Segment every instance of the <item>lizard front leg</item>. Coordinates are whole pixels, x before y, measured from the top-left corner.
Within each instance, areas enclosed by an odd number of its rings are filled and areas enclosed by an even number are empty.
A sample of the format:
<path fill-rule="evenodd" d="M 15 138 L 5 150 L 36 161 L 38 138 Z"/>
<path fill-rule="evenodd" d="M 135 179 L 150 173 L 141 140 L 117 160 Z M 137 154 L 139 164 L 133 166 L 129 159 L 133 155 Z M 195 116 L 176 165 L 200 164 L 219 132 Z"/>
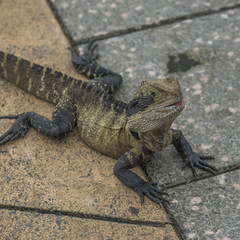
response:
<path fill-rule="evenodd" d="M 53 137 L 60 137 L 66 135 L 72 129 L 75 124 L 75 116 L 73 107 L 71 103 L 68 101 L 61 100 L 58 104 L 53 114 L 52 121 L 43 116 L 40 115 L 34 112 L 25 112 L 21 114 L 13 116 L 0 116 L 0 119 L 16 119 L 14 123 L 10 129 L 0 137 L 0 145 L 13 141 L 17 138 L 25 136 L 25 135 L 31 126 L 41 133 L 48 136 Z"/>
<path fill-rule="evenodd" d="M 175 130 L 171 129 L 173 138 L 172 143 L 175 147 L 183 159 L 184 163 L 183 166 L 183 170 L 188 165 L 191 169 L 193 173 L 194 177 L 196 177 L 196 172 L 195 167 L 199 168 L 203 170 L 208 171 L 212 173 L 217 172 L 216 168 L 206 163 L 204 160 L 210 159 L 214 159 L 214 157 L 212 156 L 206 156 L 193 152 L 191 147 L 187 140 L 185 138 L 180 130 Z"/>
<path fill-rule="evenodd" d="M 89 83 L 109 93 L 113 93 L 120 85 L 122 81 L 122 76 L 103 67 L 99 66 L 96 62 L 96 59 L 97 61 L 99 55 L 94 53 L 98 45 L 96 44 L 94 40 L 91 40 L 84 49 L 84 53 L 83 54 L 79 56 L 75 55 L 73 49 L 69 48 L 71 52 L 72 58 L 72 62 L 77 71 L 85 76 L 92 81 L 89 82 Z"/>
<path fill-rule="evenodd" d="M 146 195 L 149 199 L 158 204 L 160 204 L 160 200 L 162 201 L 169 202 L 161 195 L 165 194 L 167 194 L 159 189 L 160 188 L 155 187 L 153 183 L 147 182 L 143 180 L 136 174 L 128 170 L 138 165 L 143 158 L 143 155 L 141 150 L 135 149 L 133 148 L 121 156 L 114 167 L 114 173 L 119 180 L 124 184 L 134 190 L 140 196 L 141 204 L 143 204 L 144 200 L 144 195 Z"/>

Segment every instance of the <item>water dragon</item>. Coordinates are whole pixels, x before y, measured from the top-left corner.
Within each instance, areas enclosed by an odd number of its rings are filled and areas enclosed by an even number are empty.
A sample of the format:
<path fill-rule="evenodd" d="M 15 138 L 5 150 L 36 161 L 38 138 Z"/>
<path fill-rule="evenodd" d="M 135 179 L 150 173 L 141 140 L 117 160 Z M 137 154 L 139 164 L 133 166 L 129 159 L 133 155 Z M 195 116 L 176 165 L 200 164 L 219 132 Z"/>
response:
<path fill-rule="evenodd" d="M 161 151 L 170 144 L 173 144 L 183 159 L 183 167 L 189 166 L 196 177 L 196 167 L 214 173 L 218 170 L 203 160 L 215 158 L 211 156 L 205 156 L 194 152 L 180 130 L 175 130 L 171 128 L 172 123 L 185 107 L 179 83 L 173 76 L 159 78 L 154 81 L 143 81 L 133 98 L 128 104 L 116 99 L 112 94 L 122 83 L 122 76 L 97 64 L 98 54 L 96 50 L 97 43 L 91 40 L 84 50 L 83 54 L 78 57 L 70 47 L 72 62 L 77 71 L 87 77 L 89 81 L 83 81 L 75 79 L 57 71 L 0 51 L 0 77 L 4 78 L 39 98 L 55 104 L 56 106 L 51 120 L 32 111 L 10 116 L 1 116 L 0 119 L 16 119 L 11 128 L 0 137 L 0 146 L 25 135 L 30 127 L 47 136 L 57 138 L 66 136 L 76 125 L 82 141 L 92 148 L 104 154 L 117 159 L 113 171 L 115 175 L 121 182 L 135 191 L 140 197 L 141 204 L 144 200 L 144 195 L 157 204 L 162 201 L 166 201 L 165 192 L 150 182 L 145 181 L 130 170 L 150 157 L 153 153 Z"/>

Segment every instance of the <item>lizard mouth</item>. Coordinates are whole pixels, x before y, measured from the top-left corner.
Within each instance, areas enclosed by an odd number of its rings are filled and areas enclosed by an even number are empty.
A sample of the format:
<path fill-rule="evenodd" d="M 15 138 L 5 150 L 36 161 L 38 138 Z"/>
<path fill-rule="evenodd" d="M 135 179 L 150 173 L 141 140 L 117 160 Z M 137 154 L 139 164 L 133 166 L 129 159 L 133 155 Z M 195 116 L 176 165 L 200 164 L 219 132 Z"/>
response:
<path fill-rule="evenodd" d="M 183 103 L 184 102 L 180 100 L 180 101 L 174 103 L 167 106 L 166 105 L 167 109 L 169 107 L 177 106 L 181 106 Z"/>

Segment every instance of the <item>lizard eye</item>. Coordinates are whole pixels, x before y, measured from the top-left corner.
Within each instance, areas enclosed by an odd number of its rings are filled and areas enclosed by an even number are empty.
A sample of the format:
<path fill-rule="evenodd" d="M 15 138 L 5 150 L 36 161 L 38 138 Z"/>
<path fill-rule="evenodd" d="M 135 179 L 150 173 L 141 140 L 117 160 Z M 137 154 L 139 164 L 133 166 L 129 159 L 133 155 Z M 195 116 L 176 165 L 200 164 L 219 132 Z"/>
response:
<path fill-rule="evenodd" d="M 156 93 L 152 91 L 150 93 L 154 98 L 156 95 Z"/>

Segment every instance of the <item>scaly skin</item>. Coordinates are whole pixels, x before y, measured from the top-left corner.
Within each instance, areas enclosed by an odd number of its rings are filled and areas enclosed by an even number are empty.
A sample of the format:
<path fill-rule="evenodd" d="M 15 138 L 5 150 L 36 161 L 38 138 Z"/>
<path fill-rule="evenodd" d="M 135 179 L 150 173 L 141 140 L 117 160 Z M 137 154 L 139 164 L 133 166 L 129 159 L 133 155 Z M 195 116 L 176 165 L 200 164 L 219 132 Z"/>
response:
<path fill-rule="evenodd" d="M 0 76 L 6 79 L 34 95 L 57 105 L 51 120 L 34 112 L 27 112 L 17 115 L 0 117 L 1 118 L 16 119 L 12 127 L 0 137 L 0 146 L 25 135 L 31 126 L 43 134 L 52 137 L 61 137 L 69 133 L 75 125 L 77 125 L 81 139 L 90 147 L 102 153 L 118 159 L 113 172 L 119 180 L 139 194 L 142 204 L 145 195 L 154 202 L 167 201 L 162 195 L 166 194 L 150 183 L 144 181 L 137 175 L 129 170 L 148 158 L 155 152 L 161 151 L 170 144 L 174 144 L 184 161 L 184 167 L 189 166 L 196 176 L 196 167 L 213 173 L 218 170 L 202 160 L 214 158 L 210 156 L 204 156 L 193 152 L 191 147 L 180 131 L 171 129 L 172 123 L 185 107 L 181 90 L 178 81 L 173 77 L 160 78 L 154 81 L 144 81 L 129 104 L 115 99 L 111 94 L 121 85 L 122 77 L 118 74 L 99 66 L 95 63 L 98 56 L 94 53 L 97 46 L 92 40 L 85 49 L 82 56 L 76 56 L 71 48 L 72 62 L 78 72 L 89 78 L 89 82 L 83 82 L 53 70 L 33 63 L 10 54 L 0 53 Z"/>

